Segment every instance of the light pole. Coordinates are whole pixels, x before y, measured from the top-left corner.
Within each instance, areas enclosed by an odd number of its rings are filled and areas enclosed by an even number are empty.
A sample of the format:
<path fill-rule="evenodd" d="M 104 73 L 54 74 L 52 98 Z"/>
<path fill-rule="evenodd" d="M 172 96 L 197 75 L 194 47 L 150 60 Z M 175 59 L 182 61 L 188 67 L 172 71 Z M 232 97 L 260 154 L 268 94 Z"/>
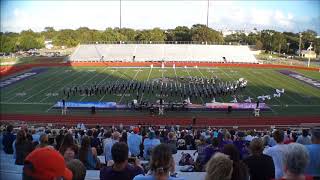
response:
<path fill-rule="evenodd" d="M 302 36 L 302 33 L 300 31 L 299 36 L 299 57 L 301 57 L 301 48 L 302 38 L 301 40 Z"/>
<path fill-rule="evenodd" d="M 206 33 L 206 43 L 207 45 L 208 37 L 208 25 L 209 11 L 209 0 L 207 2 L 207 22 L 206 26 L 207 24 Z"/>
<path fill-rule="evenodd" d="M 312 42 L 310 42 L 310 46 L 307 48 L 308 60 L 308 68 L 310 65 L 310 57 L 312 49 Z"/>
<path fill-rule="evenodd" d="M 120 29 L 121 31 L 121 26 L 122 24 L 121 25 L 122 21 L 122 16 L 121 18 L 122 10 L 122 0 L 120 0 Z"/>

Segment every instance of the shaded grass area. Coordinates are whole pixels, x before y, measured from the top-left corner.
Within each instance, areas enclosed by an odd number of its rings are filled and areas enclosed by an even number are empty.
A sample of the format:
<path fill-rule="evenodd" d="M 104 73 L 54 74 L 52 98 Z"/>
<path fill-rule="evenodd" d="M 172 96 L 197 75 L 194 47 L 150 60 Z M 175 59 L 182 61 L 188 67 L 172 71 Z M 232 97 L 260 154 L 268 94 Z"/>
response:
<path fill-rule="evenodd" d="M 224 81 L 234 81 L 240 78 L 244 78 L 248 80 L 248 87 L 243 91 L 236 92 L 238 102 L 241 102 L 249 97 L 254 98 L 260 95 L 273 95 L 275 88 L 281 89 L 285 88 L 285 94 L 278 98 L 273 98 L 265 102 L 273 109 L 270 111 L 261 113 L 266 116 L 272 116 L 276 115 L 293 116 L 320 115 L 320 90 L 277 72 L 278 69 L 240 68 L 231 67 L 213 68 L 170 68 L 126 68 L 104 67 L 51 67 L 45 72 L 26 80 L 17 83 L 1 89 L 1 113 L 36 114 L 61 114 L 60 110 L 56 110 L 51 108 L 53 104 L 64 97 L 62 91 L 63 87 L 75 85 L 106 84 L 111 82 L 132 81 L 144 81 L 162 77 L 167 77 L 174 78 L 184 76 L 210 77 L 215 76 Z M 85 101 L 103 102 L 110 101 L 125 104 L 136 98 L 135 94 L 128 92 L 124 94 L 118 93 L 110 95 L 84 96 L 71 96 L 67 101 Z M 215 111 L 213 112 L 167 112 L 167 116 L 179 116 L 183 117 L 198 116 L 222 117 L 243 116 L 252 116 L 252 112 L 239 112 L 235 111 L 230 114 Z M 116 111 L 105 110 L 97 112 L 104 116 L 129 115 L 146 115 L 150 112 Z M 299 70 L 292 70 L 314 79 L 320 79 L 320 73 L 318 72 Z M 159 97 L 155 95 L 144 93 L 139 100 L 155 102 Z M 196 99 L 192 99 L 192 103 L 199 104 L 210 102 L 210 98 L 200 98 Z M 76 115 L 88 115 L 90 110 L 71 110 L 70 113 Z M 219 97 L 215 99 L 220 102 L 229 102 L 234 98 L 230 95 Z M 164 97 L 164 101 L 181 102 L 183 99 L 179 96 L 169 97 Z"/>
<path fill-rule="evenodd" d="M 64 61 L 64 57 L 37 57 L 33 56 L 35 57 L 16 57 L 4 58 L 0 58 L 0 64 L 7 63 L 14 63 L 14 65 L 34 64 L 41 63 L 59 63 Z"/>

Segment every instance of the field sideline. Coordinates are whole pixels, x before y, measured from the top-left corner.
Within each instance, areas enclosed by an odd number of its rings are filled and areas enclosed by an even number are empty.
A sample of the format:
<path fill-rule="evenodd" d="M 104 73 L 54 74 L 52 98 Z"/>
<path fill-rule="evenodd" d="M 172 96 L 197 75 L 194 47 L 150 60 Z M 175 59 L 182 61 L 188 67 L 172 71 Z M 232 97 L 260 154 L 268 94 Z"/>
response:
<path fill-rule="evenodd" d="M 149 80 L 161 77 L 173 77 L 190 76 L 207 77 L 216 76 L 221 79 L 227 81 L 234 81 L 242 77 L 248 80 L 248 87 L 242 92 L 238 93 L 238 102 L 241 102 L 249 96 L 254 98 L 260 95 L 273 95 L 275 89 L 285 89 L 285 94 L 278 98 L 273 98 L 265 102 L 273 109 L 269 112 L 263 112 L 263 116 L 271 116 L 278 115 L 282 116 L 309 115 L 320 115 L 320 90 L 277 72 L 278 69 L 273 69 L 225 67 L 189 67 L 185 68 L 181 67 L 175 69 L 171 67 L 164 68 L 136 67 L 127 68 L 123 67 L 49 67 L 47 71 L 25 80 L 1 89 L 1 113 L 16 114 L 51 114 L 55 115 L 60 114 L 59 110 L 51 109 L 54 104 L 63 97 L 62 89 L 69 86 L 83 84 L 87 85 L 92 84 L 103 84 L 112 81 L 116 82 L 121 81 L 142 81 Z M 128 103 L 136 96 L 129 93 L 120 94 L 91 96 L 72 96 L 67 101 L 90 101 L 101 102 L 110 101 L 120 103 Z M 122 115 L 142 115 L 148 112 L 99 111 L 98 113 L 102 115 L 108 116 L 117 114 Z M 303 74 L 307 77 L 320 80 L 320 73 L 315 71 L 297 70 L 290 70 Z M 146 93 L 141 96 L 141 100 L 155 101 L 160 98 Z M 226 112 L 204 112 L 200 115 L 209 116 L 226 116 Z M 196 100 L 192 100 L 192 103 L 199 104 L 210 102 L 212 99 L 204 98 L 200 98 Z M 218 102 L 229 102 L 233 99 L 229 94 L 228 96 L 216 98 Z M 233 112 L 231 116 L 251 116 L 251 112 Z M 89 113 L 83 110 L 73 110 L 69 113 L 73 115 L 82 115 Z M 182 101 L 182 97 L 165 97 L 164 101 Z M 199 115 L 199 112 L 186 112 L 186 116 Z M 179 116 L 178 112 L 168 112 L 169 115 Z"/>

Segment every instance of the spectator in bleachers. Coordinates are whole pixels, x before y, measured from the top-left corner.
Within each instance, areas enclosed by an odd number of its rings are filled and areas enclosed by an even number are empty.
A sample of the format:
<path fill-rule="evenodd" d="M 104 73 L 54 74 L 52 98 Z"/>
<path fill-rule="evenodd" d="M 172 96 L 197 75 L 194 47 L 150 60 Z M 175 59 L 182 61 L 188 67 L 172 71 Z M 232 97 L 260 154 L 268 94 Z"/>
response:
<path fill-rule="evenodd" d="M 230 133 L 231 132 L 226 132 L 223 139 L 222 143 L 220 145 L 222 149 L 224 145 L 227 144 L 232 144 L 233 142 L 232 137 Z"/>
<path fill-rule="evenodd" d="M 43 133 L 44 134 L 41 134 L 39 139 L 40 143 L 35 147 L 37 148 L 41 148 L 49 146 L 48 143 L 49 145 L 48 135 Z"/>
<path fill-rule="evenodd" d="M 56 150 L 59 150 L 64 137 L 64 130 L 61 129 L 59 132 L 59 136 L 58 134 L 55 139 L 56 141 L 56 148 L 55 146 Z"/>
<path fill-rule="evenodd" d="M 23 165 L 25 159 L 28 154 L 33 151 L 34 147 L 32 143 L 32 141 L 28 140 L 26 132 L 24 130 L 20 130 L 17 134 L 15 145 L 16 151 L 16 157 L 15 164 L 19 165 Z"/>
<path fill-rule="evenodd" d="M 39 143 L 40 139 L 40 134 L 41 136 L 42 132 L 37 132 L 36 129 L 32 128 L 30 131 L 30 132 L 32 136 L 33 142 Z"/>
<path fill-rule="evenodd" d="M 91 138 L 88 136 L 84 136 L 82 140 L 81 146 L 79 152 L 79 158 L 81 162 L 85 165 L 85 167 L 89 170 L 99 169 L 100 167 L 100 162 L 97 156 L 97 152 L 95 148 L 93 147 L 91 147 Z"/>
<path fill-rule="evenodd" d="M 245 133 L 240 131 L 236 133 L 236 139 L 233 143 L 238 149 L 240 153 L 240 159 L 244 159 L 245 158 L 249 155 L 249 150 L 248 152 L 247 145 L 248 141 L 247 141 L 243 138 L 245 138 Z"/>
<path fill-rule="evenodd" d="M 144 151 L 143 156 L 145 160 L 149 160 L 150 158 L 151 153 L 153 148 L 158 145 L 160 144 L 160 140 L 156 138 L 155 132 L 154 131 L 150 131 L 148 135 L 148 138 L 144 139 L 143 145 L 144 147 Z"/>
<path fill-rule="evenodd" d="M 228 144 L 226 145 L 225 145 L 222 151 L 225 154 L 229 156 L 229 157 L 233 162 L 233 169 L 232 176 L 231 180 L 248 180 L 249 178 L 249 174 L 247 166 L 241 161 L 240 157 L 240 153 L 236 146 L 232 144 Z"/>
<path fill-rule="evenodd" d="M 290 132 L 290 134 L 288 136 L 287 140 L 283 142 L 285 143 L 283 144 L 288 144 L 296 142 L 298 137 L 296 132 Z"/>
<path fill-rule="evenodd" d="M 112 137 L 112 132 L 109 130 L 108 129 L 105 133 L 104 131 L 102 143 L 103 147 L 104 150 L 106 144 L 109 142 L 113 141 L 112 140 L 111 135 Z"/>
<path fill-rule="evenodd" d="M 260 138 L 254 138 L 250 143 L 249 149 L 250 148 L 251 155 L 244 160 L 244 163 L 248 166 L 250 175 L 250 180 L 269 180 L 274 178 L 275 176 L 275 170 L 273 161 L 271 157 L 262 153 L 264 149 L 264 145 L 262 139 Z"/>
<path fill-rule="evenodd" d="M 6 131 L 3 135 L 2 143 L 3 145 L 3 149 L 5 153 L 9 154 L 13 154 L 13 142 L 15 141 L 16 137 L 12 132 L 13 131 L 13 127 L 12 125 L 8 125 L 6 129 Z"/>
<path fill-rule="evenodd" d="M 265 154 L 271 156 L 273 160 L 275 168 L 275 178 L 278 179 L 282 177 L 283 175 L 283 170 L 282 166 L 284 157 L 286 152 L 287 145 L 286 145 L 283 143 L 284 139 L 284 132 L 281 130 L 276 130 L 273 135 L 274 139 L 275 140 L 277 144 L 275 146 L 268 148 L 265 152 Z"/>
<path fill-rule="evenodd" d="M 206 175 L 205 180 L 230 180 L 232 176 L 233 166 L 233 162 L 231 161 L 227 155 L 220 153 L 215 153 L 217 154 L 213 155 L 206 165 Z"/>
<path fill-rule="evenodd" d="M 309 135 L 309 133 L 307 129 L 303 129 L 302 131 L 302 135 L 299 136 L 296 142 L 304 145 L 308 145 L 311 144 L 311 139 Z"/>
<path fill-rule="evenodd" d="M 126 131 L 124 130 L 121 135 L 121 139 L 120 137 L 119 142 L 122 142 L 127 144 L 128 136 Z"/>
<path fill-rule="evenodd" d="M 312 144 L 308 145 L 305 146 L 309 154 L 310 160 L 310 161 L 307 167 L 306 168 L 305 173 L 319 178 L 320 180 L 320 128 L 313 128 L 311 132 L 311 136 Z"/>
<path fill-rule="evenodd" d="M 306 149 L 303 145 L 296 143 L 292 143 L 288 145 L 287 146 L 287 151 L 285 155 L 283 167 L 284 171 L 284 174 L 281 180 L 313 180 L 312 176 L 310 176 L 304 175 L 304 172 L 307 165 L 308 165 L 309 157 L 308 153 Z"/>
<path fill-rule="evenodd" d="M 206 164 L 211 158 L 214 154 L 221 151 L 221 149 L 219 147 L 219 142 L 217 138 L 213 138 L 212 141 L 212 143 L 208 146 L 205 148 L 205 159 L 204 164 Z"/>
<path fill-rule="evenodd" d="M 107 143 L 106 144 L 104 148 L 105 158 L 105 162 L 109 162 L 107 161 L 112 160 L 112 157 L 111 150 L 114 143 L 119 142 L 120 138 L 120 133 L 118 131 L 114 131 L 116 132 L 113 132 L 112 137 L 112 141 L 111 141 Z"/>
<path fill-rule="evenodd" d="M 66 167 L 65 162 L 63 158 L 59 153 L 59 152 L 51 148 L 46 147 L 44 148 L 39 148 L 35 150 L 26 157 L 24 164 L 23 170 L 22 179 L 27 180 L 47 180 L 51 179 L 52 180 L 57 179 L 72 180 L 72 172 Z"/>
<path fill-rule="evenodd" d="M 91 144 L 92 147 L 96 148 L 98 156 L 99 154 L 100 156 L 103 152 L 103 148 L 100 140 L 98 137 L 99 133 L 99 131 L 94 131 L 92 135 Z"/>
<path fill-rule="evenodd" d="M 140 146 L 142 143 L 142 138 L 139 134 L 139 129 L 140 128 L 137 127 L 133 128 L 133 132 L 129 134 L 128 139 L 128 147 L 131 154 L 131 156 L 138 157 L 140 154 Z"/>
<path fill-rule="evenodd" d="M 168 141 L 166 143 L 169 145 L 172 150 L 172 154 L 176 154 L 177 152 L 177 143 L 176 139 L 175 134 L 174 132 L 169 132 L 167 136 L 168 136 Z"/>
<path fill-rule="evenodd" d="M 184 138 L 185 139 L 186 149 L 191 150 L 195 149 L 195 143 L 194 138 L 192 132 L 192 130 L 188 130 L 188 131 Z"/>
<path fill-rule="evenodd" d="M 77 144 L 75 144 L 75 142 L 73 138 L 72 134 L 69 133 L 65 135 L 62 141 L 59 151 L 65 159 L 65 161 L 68 161 L 78 157 L 78 154 L 79 148 Z"/>
<path fill-rule="evenodd" d="M 126 144 L 122 142 L 116 142 L 112 147 L 111 154 L 112 152 L 112 159 L 114 163 L 112 166 L 104 167 L 100 170 L 100 179 L 103 180 L 119 179 L 120 180 L 132 180 L 135 176 L 139 174 L 143 174 L 143 169 L 140 164 L 139 160 L 136 158 L 132 158 L 133 162 L 128 163 L 128 156 L 129 150 L 127 144 Z"/>
<path fill-rule="evenodd" d="M 198 155 L 196 159 L 195 168 L 196 171 L 202 171 L 206 170 L 204 168 L 205 162 L 206 164 L 205 159 L 206 158 L 205 149 L 206 149 L 208 145 L 207 142 L 206 137 L 202 135 L 201 137 L 200 135 L 200 141 L 198 145 L 197 144 L 197 149 L 195 153 L 194 151 L 194 156 L 197 152 L 198 154 Z"/>
<path fill-rule="evenodd" d="M 76 159 L 73 159 L 67 162 L 66 163 L 66 164 L 68 168 L 72 172 L 73 176 L 72 180 L 84 180 L 86 175 L 86 168 L 80 160 Z"/>
<path fill-rule="evenodd" d="M 151 156 L 150 166 L 150 170 L 147 175 L 139 175 L 134 178 L 134 180 L 183 180 L 183 178 L 172 177 L 171 174 L 174 170 L 174 160 L 172 156 L 171 149 L 167 144 L 160 144 L 153 148 Z"/>

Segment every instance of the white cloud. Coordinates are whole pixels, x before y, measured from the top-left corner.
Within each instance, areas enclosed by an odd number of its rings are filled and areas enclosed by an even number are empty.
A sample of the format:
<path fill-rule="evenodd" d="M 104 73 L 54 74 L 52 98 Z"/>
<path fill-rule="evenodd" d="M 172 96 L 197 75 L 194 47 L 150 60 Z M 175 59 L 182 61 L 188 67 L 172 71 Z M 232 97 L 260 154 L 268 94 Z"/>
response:
<path fill-rule="evenodd" d="M 78 1 L 80 2 L 70 1 L 65 2 L 59 1 L 33 1 L 33 5 L 28 8 L 20 6 L 15 7 L 12 13 L 13 16 L 9 16 L 11 10 L 4 9 L 7 11 L 1 13 L 1 31 L 19 31 L 30 28 L 37 31 L 41 31 L 47 26 L 54 26 L 56 29 L 69 28 L 75 29 L 81 26 L 86 26 L 90 28 L 101 29 L 108 27 L 115 27 L 119 26 L 119 1 L 95 1 L 96 4 L 86 1 Z M 319 19 L 312 19 L 308 16 L 304 17 L 296 17 L 294 12 L 285 12 L 280 9 L 272 9 L 261 6 L 253 6 L 245 7 L 234 1 L 210 1 L 209 25 L 215 28 L 224 28 L 241 29 L 257 27 L 258 28 L 268 28 L 280 30 L 300 31 L 299 26 L 303 25 L 304 28 L 316 28 L 320 31 L 319 27 L 314 26 L 314 24 L 320 24 Z M 138 29 L 153 28 L 153 27 L 170 28 L 180 25 L 190 26 L 199 23 L 206 24 L 206 19 L 207 1 L 123 1 L 122 5 L 122 26 Z"/>

